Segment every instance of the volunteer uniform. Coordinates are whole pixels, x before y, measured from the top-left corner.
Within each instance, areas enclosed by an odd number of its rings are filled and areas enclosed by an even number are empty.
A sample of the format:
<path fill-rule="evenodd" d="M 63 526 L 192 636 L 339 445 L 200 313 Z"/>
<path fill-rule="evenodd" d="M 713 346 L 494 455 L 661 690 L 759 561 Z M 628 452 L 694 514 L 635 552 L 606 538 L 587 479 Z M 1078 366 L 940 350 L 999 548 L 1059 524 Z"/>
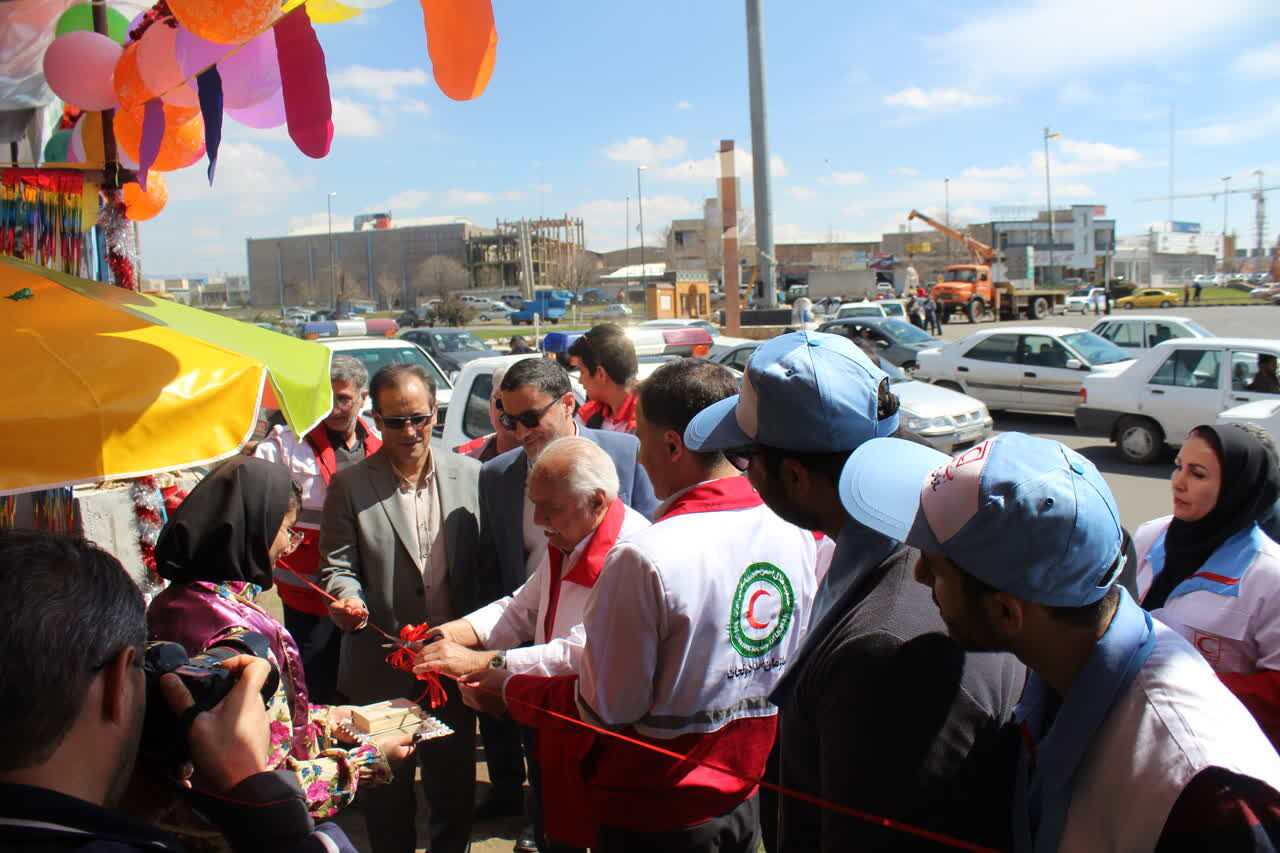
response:
<path fill-rule="evenodd" d="M 474 458 L 481 462 L 486 462 L 500 454 L 497 448 L 497 433 L 490 433 L 467 442 L 454 448 L 454 452 Z"/>
<path fill-rule="evenodd" d="M 636 416 L 635 411 L 637 396 L 634 391 L 629 394 L 621 407 L 615 412 L 604 402 L 590 399 L 580 407 L 575 417 L 579 424 L 589 428 L 634 434 L 636 430 Z"/>
<path fill-rule="evenodd" d="M 1039 675 L 1032 673 L 1015 716 L 1024 733 L 1014 804 L 1015 850 L 1070 853 L 1195 849 L 1179 832 L 1191 826 L 1203 849 L 1254 849 L 1249 839 L 1258 822 L 1274 821 L 1280 802 L 1280 758 L 1242 705 L 1233 698 L 1194 649 L 1173 630 L 1148 615 L 1122 589 L 1121 602 L 1108 629 L 1053 716 L 1053 691 Z M 1237 786 L 1258 788 L 1253 797 L 1223 796 L 1222 788 L 1237 790 Z M 1185 794 L 1204 779 L 1213 787 L 1194 797 Z"/>
<path fill-rule="evenodd" d="M 1164 606 L 1151 612 L 1160 620 L 1176 630 L 1201 653 L 1221 679 L 1252 712 L 1273 743 L 1280 743 L 1280 548 L 1256 524 L 1226 539 L 1197 572 L 1170 591 Z M 1142 524 L 1134 535 L 1135 549 L 1139 555 L 1138 580 L 1140 598 L 1145 596 L 1165 565 L 1165 538 L 1172 516 Z"/>
<path fill-rule="evenodd" d="M 324 424 L 314 427 L 301 441 L 288 426 L 275 426 L 253 453 L 256 457 L 283 465 L 302 491 L 302 506 L 294 526 L 304 537 L 294 552 L 281 556 L 273 570 L 273 581 L 283 604 L 286 627 L 302 649 L 304 665 L 314 700 L 319 704 L 333 704 L 340 701 L 336 688 L 340 634 L 329 619 L 327 599 L 308 585 L 308 581 L 319 586 L 319 536 L 325 498 L 330 480 L 340 468 L 376 452 L 382 446 L 378 433 L 361 418 L 355 427 L 358 443 L 353 451 L 334 447 Z"/>
<path fill-rule="evenodd" d="M 815 585 L 816 544 L 812 535 L 774 516 L 743 476 L 705 482 L 687 489 L 659 507 L 655 523 L 614 547 L 589 599 L 584 619 L 586 638 L 579 675 L 548 678 L 516 674 L 504 686 L 512 717 L 540 729 L 579 729 L 540 712 L 544 708 L 731 769 L 733 776 L 681 761 L 602 735 L 590 735 L 590 761 L 582 765 L 590 797 L 579 819 L 597 826 L 598 850 L 629 849 L 644 843 L 651 849 L 701 849 L 698 837 L 729 835 L 733 840 L 717 851 L 755 850 L 758 839 L 754 778 L 761 777 L 776 734 L 776 709 L 767 698 L 793 657 L 805 630 Z"/>

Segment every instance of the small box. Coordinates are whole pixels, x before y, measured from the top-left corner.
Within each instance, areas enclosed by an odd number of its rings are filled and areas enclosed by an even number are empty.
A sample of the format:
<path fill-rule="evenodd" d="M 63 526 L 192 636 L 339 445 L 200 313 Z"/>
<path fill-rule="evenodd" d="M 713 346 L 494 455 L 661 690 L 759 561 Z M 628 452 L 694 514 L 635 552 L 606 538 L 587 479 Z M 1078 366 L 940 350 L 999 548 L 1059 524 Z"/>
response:
<path fill-rule="evenodd" d="M 401 698 L 354 708 L 352 712 L 352 723 L 355 730 L 361 734 L 377 734 L 399 729 L 408 729 L 422 724 L 428 717 L 416 704 L 407 699 Z"/>

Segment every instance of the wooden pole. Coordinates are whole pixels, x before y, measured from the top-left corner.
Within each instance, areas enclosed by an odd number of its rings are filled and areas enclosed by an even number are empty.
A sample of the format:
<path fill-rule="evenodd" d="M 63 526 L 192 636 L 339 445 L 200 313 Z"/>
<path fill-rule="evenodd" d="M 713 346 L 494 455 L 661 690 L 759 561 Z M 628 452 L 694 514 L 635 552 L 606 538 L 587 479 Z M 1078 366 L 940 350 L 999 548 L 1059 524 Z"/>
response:
<path fill-rule="evenodd" d="M 740 334 L 740 270 L 738 253 L 737 204 L 736 186 L 734 170 L 734 140 L 722 140 L 719 151 L 721 171 L 719 194 L 721 207 L 722 231 L 723 286 L 725 302 L 725 331 L 732 336 Z"/>

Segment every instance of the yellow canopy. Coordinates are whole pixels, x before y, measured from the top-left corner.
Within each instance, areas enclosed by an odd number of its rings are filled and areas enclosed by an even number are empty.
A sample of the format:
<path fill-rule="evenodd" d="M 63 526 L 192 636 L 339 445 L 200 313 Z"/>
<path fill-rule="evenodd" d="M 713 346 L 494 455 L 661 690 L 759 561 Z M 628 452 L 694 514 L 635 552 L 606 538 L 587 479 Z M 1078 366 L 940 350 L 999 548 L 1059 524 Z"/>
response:
<path fill-rule="evenodd" d="M 321 421 L 331 408 L 328 348 L 169 301 L 78 278 L 7 257 L 0 257 L 0 363 L 5 366 L 5 390 L 0 393 L 0 433 L 7 437 L 8 450 L 0 456 L 0 494 L 135 476 L 208 463 L 233 454 L 251 437 L 267 379 L 289 425 L 301 436 Z"/>

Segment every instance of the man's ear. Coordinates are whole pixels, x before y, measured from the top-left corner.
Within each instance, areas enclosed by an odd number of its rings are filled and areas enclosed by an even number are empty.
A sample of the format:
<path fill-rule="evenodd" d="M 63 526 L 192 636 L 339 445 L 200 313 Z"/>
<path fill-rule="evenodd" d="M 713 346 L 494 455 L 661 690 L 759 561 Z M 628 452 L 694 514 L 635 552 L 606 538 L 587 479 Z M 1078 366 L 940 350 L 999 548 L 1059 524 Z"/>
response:
<path fill-rule="evenodd" d="M 674 430 L 669 429 L 664 431 L 663 436 L 663 442 L 669 459 L 673 461 L 678 461 L 683 455 L 686 450 L 682 436 Z"/>
<path fill-rule="evenodd" d="M 989 624 L 1004 638 L 1016 637 L 1023 632 L 1026 622 L 1026 602 L 1003 591 L 996 591 L 983 597 L 983 605 L 986 609 Z"/>
<path fill-rule="evenodd" d="M 790 458 L 783 458 L 779 473 L 782 487 L 787 495 L 796 500 L 802 500 L 807 496 L 813 487 L 813 478 L 809 471 L 797 460 Z"/>
<path fill-rule="evenodd" d="M 125 722 L 133 707 L 132 701 L 133 694 L 138 688 L 134 681 L 133 669 L 139 665 L 137 659 L 138 651 L 135 647 L 129 646 L 119 652 L 102 670 L 102 685 L 101 708 L 102 719 L 118 724 Z"/>

